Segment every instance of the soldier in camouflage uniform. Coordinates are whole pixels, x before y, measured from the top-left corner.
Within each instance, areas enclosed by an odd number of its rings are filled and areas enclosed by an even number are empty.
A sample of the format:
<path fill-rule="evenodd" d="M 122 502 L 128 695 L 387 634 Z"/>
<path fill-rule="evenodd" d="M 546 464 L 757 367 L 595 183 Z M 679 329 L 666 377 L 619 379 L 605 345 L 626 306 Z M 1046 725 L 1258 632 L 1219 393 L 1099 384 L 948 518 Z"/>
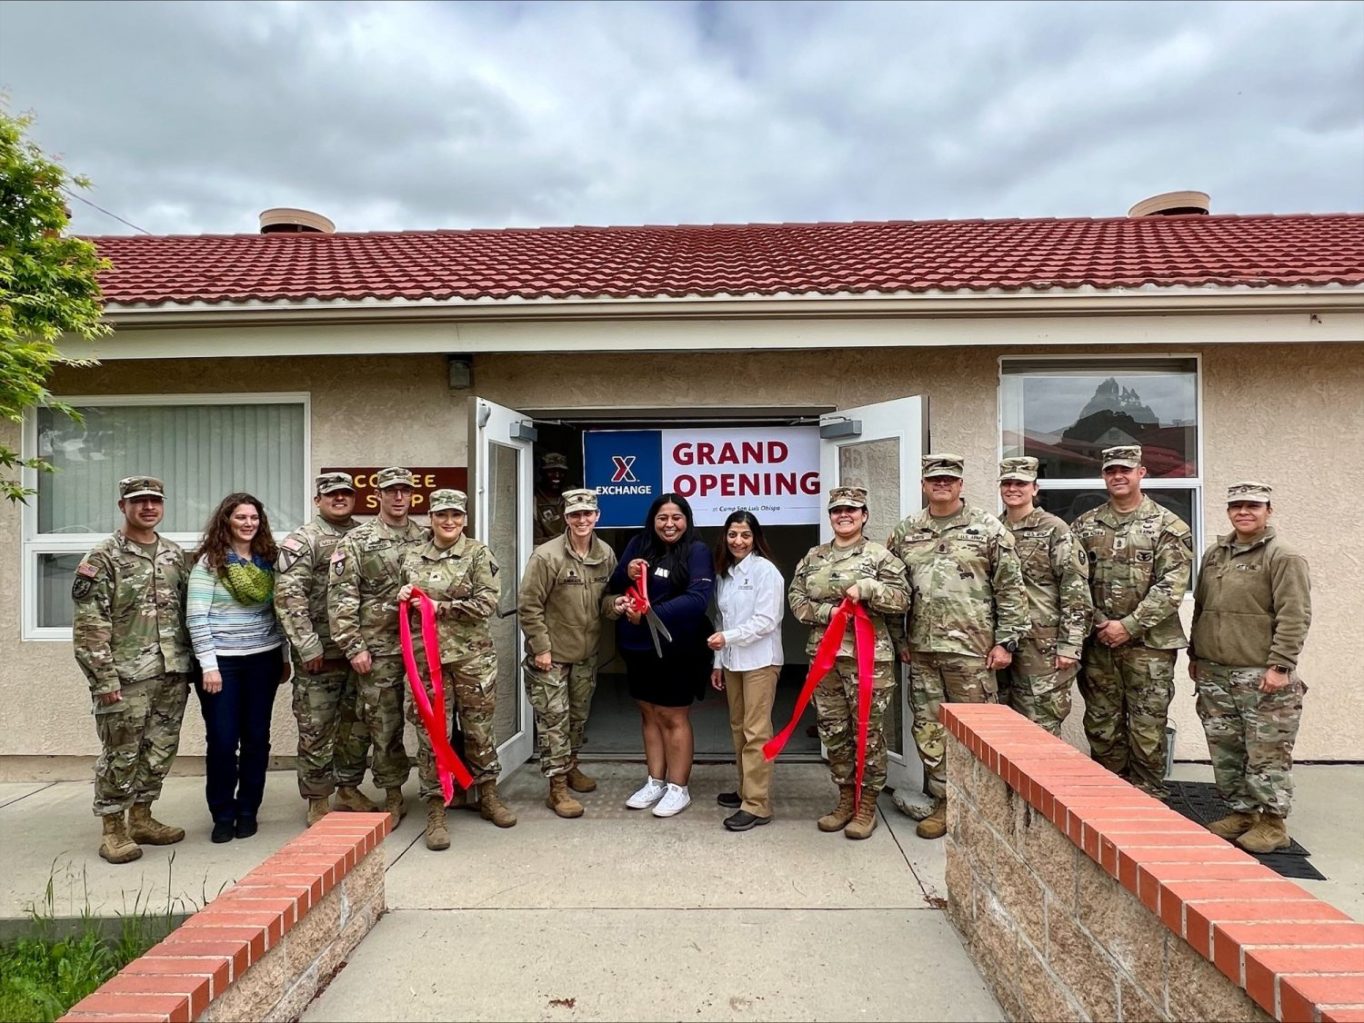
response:
<path fill-rule="evenodd" d="M 372 768 L 375 783 L 386 790 L 385 808 L 391 815 L 395 828 L 406 812 L 401 789 L 410 774 L 410 763 L 403 742 L 404 669 L 398 633 L 397 602 L 402 557 L 428 540 L 428 532 L 408 518 L 416 480 L 406 468 L 389 467 L 374 475 L 380 506 L 378 517 L 349 532 L 336 546 L 331 557 L 327 607 L 333 642 L 349 660 L 358 694 L 357 720 L 373 747 Z"/>
<path fill-rule="evenodd" d="M 127 863 L 143 855 L 139 844 L 168 845 L 184 839 L 184 829 L 164 825 L 151 816 L 151 805 L 161 794 L 163 781 L 177 752 L 193 662 L 184 609 L 189 568 L 183 549 L 155 532 L 164 515 L 164 484 L 158 479 L 135 475 L 119 481 L 119 506 L 125 521 L 118 531 L 97 545 L 82 559 L 73 579 L 73 640 L 76 659 L 90 684 L 96 728 L 103 748 L 95 766 L 94 813 L 102 819 L 103 835 L 98 854 L 110 863 Z"/>
<path fill-rule="evenodd" d="M 464 533 L 467 498 L 461 490 L 441 489 L 430 494 L 431 541 L 404 554 L 400 570 L 402 585 L 397 599 L 406 600 L 416 586 L 435 603 L 443 681 L 453 698 L 446 701 L 447 716 L 457 708 L 464 734 L 465 752 L 482 816 L 499 827 L 514 827 L 516 818 L 498 795 L 497 782 L 500 771 L 494 734 L 497 660 L 489 619 L 498 612 L 500 601 L 499 565 L 489 547 Z M 417 730 L 420 795 L 427 805 L 426 845 L 432 850 L 444 850 L 450 845 L 444 804 L 430 740 L 410 692 L 406 714 Z M 427 654 L 419 649 L 417 663 L 425 669 Z M 447 739 L 453 723 L 450 716 L 445 723 Z M 426 678 L 428 697 L 433 693 Z"/>
<path fill-rule="evenodd" d="M 839 803 L 816 824 L 826 833 L 842 829 L 849 839 L 866 839 L 876 827 L 876 801 L 887 779 L 887 754 L 883 731 L 883 717 L 894 692 L 894 652 L 885 616 L 903 616 L 910 600 L 903 564 L 881 545 L 862 535 L 868 517 L 866 489 L 846 486 L 831 489 L 828 504 L 834 539 L 811 549 L 796 566 L 788 598 L 795 617 L 812 628 L 806 651 L 813 657 L 836 608 L 846 596 L 865 605 L 874 626 L 875 660 L 862 795 L 858 802 L 855 793 L 859 687 L 854 623 L 848 622 L 834 668 L 818 684 L 814 694 L 819 735 L 826 749 L 832 777 L 839 788 Z"/>
<path fill-rule="evenodd" d="M 894 623 L 893 635 L 900 660 L 908 662 L 914 738 L 924 769 L 927 790 L 934 800 L 933 810 L 915 829 L 920 838 L 937 839 L 946 832 L 946 736 L 938 717 L 942 702 L 976 703 L 997 701 L 997 671 L 1008 667 L 1029 625 L 1026 594 L 1012 536 L 994 516 L 961 500 L 965 460 L 954 454 L 929 454 L 922 459 L 921 474 L 927 509 L 900 522 L 886 545 L 905 565 L 912 596 L 907 625 L 902 619 Z"/>
<path fill-rule="evenodd" d="M 290 534 L 280 546 L 273 603 L 290 644 L 294 686 L 293 709 L 298 726 L 297 776 L 300 795 L 308 801 L 307 826 L 311 826 L 331 809 L 330 796 L 337 791 L 337 809 L 371 813 L 380 809 L 360 791 L 369 743 L 366 731 L 356 726 L 357 690 L 351 678 L 349 661 L 331 639 L 327 610 L 327 591 L 331 555 L 341 539 L 358 525 L 351 516 L 356 502 L 352 476 L 340 472 L 320 475 L 315 482 L 317 517 Z"/>
<path fill-rule="evenodd" d="M 1139 445 L 1104 448 L 1101 464 L 1109 502 L 1077 517 L 1071 529 L 1087 553 L 1094 610 L 1092 633 L 1084 653 L 1080 687 L 1085 703 L 1084 726 L 1094 760 L 1157 798 L 1164 798 L 1167 745 L 1166 727 L 1177 651 L 1188 644 L 1177 611 L 1190 579 L 1192 560 L 1192 535 L 1188 524 L 1141 493 L 1141 480 L 1146 476 Z"/>
<path fill-rule="evenodd" d="M 535 512 L 533 524 L 533 544 L 537 547 L 563 534 L 566 529 L 564 488 L 568 474 L 568 462 L 564 455 L 551 451 L 542 457 L 540 465 L 540 484 L 535 493 Z"/>
<path fill-rule="evenodd" d="M 1233 532 L 1219 538 L 1205 553 L 1197 580 L 1190 645 L 1190 674 L 1196 683 L 1197 709 L 1204 725 L 1218 790 L 1233 812 L 1209 825 L 1210 830 L 1254 853 L 1268 853 L 1291 845 L 1285 822 L 1292 800 L 1292 750 L 1297 734 L 1306 687 L 1296 670 L 1311 619 L 1309 571 L 1305 559 L 1280 542 L 1272 525 L 1271 487 L 1250 480 L 1229 487 L 1227 502 Z"/>
<path fill-rule="evenodd" d="M 1062 519 L 1036 507 L 1038 459 L 1029 457 L 1012 457 L 1000 462 L 1000 493 L 1006 511 L 1004 524 L 1013 536 L 1027 596 L 1030 627 L 1009 667 L 999 673 L 1000 700 L 1056 736 L 1071 709 L 1071 692 L 1090 623 L 1092 604 L 1088 581 L 1088 559 Z"/>

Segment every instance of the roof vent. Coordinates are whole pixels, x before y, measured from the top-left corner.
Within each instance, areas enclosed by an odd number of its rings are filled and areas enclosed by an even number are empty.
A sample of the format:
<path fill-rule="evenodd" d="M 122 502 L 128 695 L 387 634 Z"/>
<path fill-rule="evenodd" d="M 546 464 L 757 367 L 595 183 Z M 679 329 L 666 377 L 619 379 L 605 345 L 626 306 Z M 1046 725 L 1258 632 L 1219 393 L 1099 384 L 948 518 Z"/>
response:
<path fill-rule="evenodd" d="M 1198 191 L 1175 191 L 1156 195 L 1141 201 L 1131 207 L 1127 213 L 1130 218 L 1154 216 L 1189 215 L 1208 215 L 1210 207 L 1210 196 L 1206 193 Z"/>
<path fill-rule="evenodd" d="M 335 232 L 335 225 L 329 218 L 312 211 L 294 208 L 270 208 L 259 214 L 260 234 L 289 233 L 319 233 L 330 234 Z"/>

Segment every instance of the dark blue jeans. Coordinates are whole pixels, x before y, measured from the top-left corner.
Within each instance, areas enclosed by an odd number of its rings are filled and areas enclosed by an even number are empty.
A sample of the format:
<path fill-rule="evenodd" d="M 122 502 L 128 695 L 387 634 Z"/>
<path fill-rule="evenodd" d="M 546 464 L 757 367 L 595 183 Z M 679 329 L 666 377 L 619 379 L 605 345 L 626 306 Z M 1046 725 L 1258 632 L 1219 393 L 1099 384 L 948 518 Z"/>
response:
<path fill-rule="evenodd" d="M 217 667 L 222 676 L 222 690 L 217 693 L 206 693 L 200 681 L 196 689 L 206 730 L 206 797 L 214 822 L 231 822 L 243 818 L 254 819 L 262 801 L 269 755 L 272 710 L 282 671 L 282 647 L 271 651 L 241 656 L 220 656 Z"/>

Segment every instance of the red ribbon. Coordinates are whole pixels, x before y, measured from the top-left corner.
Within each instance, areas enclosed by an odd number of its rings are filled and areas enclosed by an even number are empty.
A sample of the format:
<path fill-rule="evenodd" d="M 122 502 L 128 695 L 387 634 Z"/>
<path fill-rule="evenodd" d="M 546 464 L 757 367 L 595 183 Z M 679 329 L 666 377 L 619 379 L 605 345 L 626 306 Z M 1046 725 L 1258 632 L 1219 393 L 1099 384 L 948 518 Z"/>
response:
<path fill-rule="evenodd" d="M 410 597 L 399 608 L 399 629 L 402 654 L 409 683 L 420 717 L 430 740 L 444 802 L 448 806 L 453 799 L 455 782 L 466 791 L 473 786 L 473 777 L 450 745 L 446 727 L 446 707 L 436 623 L 435 605 L 421 589 L 413 587 Z M 421 623 L 421 631 L 431 677 L 434 707 L 421 680 L 411 636 L 409 609 L 412 602 L 417 602 Z"/>
<path fill-rule="evenodd" d="M 874 627 L 862 603 L 845 598 L 835 610 L 816 651 L 804 684 L 798 696 L 791 720 L 781 731 L 764 745 L 763 752 L 766 760 L 775 760 L 793 734 L 818 684 L 833 668 L 839 652 L 849 619 L 853 619 L 858 670 L 858 688 L 855 799 L 860 803 L 864 775 L 873 687 L 875 642 Z"/>
<path fill-rule="evenodd" d="M 647 579 L 649 570 L 647 563 L 641 569 L 639 576 L 633 585 L 627 588 L 626 594 L 633 603 L 635 611 L 642 616 L 648 611 L 651 605 L 648 594 Z"/>

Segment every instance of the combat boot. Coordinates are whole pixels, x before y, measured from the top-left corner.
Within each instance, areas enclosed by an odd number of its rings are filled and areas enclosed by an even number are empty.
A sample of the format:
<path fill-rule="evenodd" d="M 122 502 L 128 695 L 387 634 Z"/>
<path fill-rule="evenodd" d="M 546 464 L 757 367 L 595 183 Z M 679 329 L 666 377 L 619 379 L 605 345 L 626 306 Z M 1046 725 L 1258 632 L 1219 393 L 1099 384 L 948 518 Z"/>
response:
<path fill-rule="evenodd" d="M 152 817 L 150 803 L 136 803 L 132 806 L 129 816 L 128 835 L 133 842 L 145 845 L 166 845 L 178 843 L 186 837 L 184 829 L 163 824 Z"/>
<path fill-rule="evenodd" d="M 1219 837 L 1231 841 L 1244 834 L 1252 828 L 1256 822 L 1256 817 L 1255 813 L 1237 812 L 1231 814 L 1214 821 L 1207 825 L 1208 830 Z"/>
<path fill-rule="evenodd" d="M 401 787 L 387 788 L 384 810 L 390 814 L 392 828 L 396 829 L 406 814 L 406 809 Z"/>
<path fill-rule="evenodd" d="M 480 813 L 483 819 L 490 821 L 500 828 L 511 828 L 517 823 L 517 818 L 501 799 L 498 793 L 495 782 L 484 782 L 479 786 L 480 798 Z"/>
<path fill-rule="evenodd" d="M 946 797 L 938 797 L 931 813 L 919 823 L 916 829 L 916 835 L 921 838 L 930 840 L 942 838 L 945 834 L 947 829 L 946 816 Z"/>
<path fill-rule="evenodd" d="M 569 819 L 581 817 L 584 811 L 583 805 L 569 794 L 569 783 L 564 775 L 560 775 L 549 778 L 549 794 L 545 804 L 557 815 L 563 818 Z"/>
<path fill-rule="evenodd" d="M 870 837 L 877 825 L 877 794 L 868 789 L 864 789 L 855 814 L 852 820 L 844 829 L 844 834 L 846 838 L 854 840 L 862 840 Z"/>
<path fill-rule="evenodd" d="M 143 852 L 140 846 L 131 839 L 127 832 L 123 812 L 102 816 L 103 835 L 98 854 L 112 865 L 126 863 L 139 859 Z"/>
<path fill-rule="evenodd" d="M 1268 812 L 1261 812 L 1256 823 L 1248 832 L 1237 839 L 1236 844 L 1246 851 L 1263 854 L 1286 848 L 1291 845 L 1291 839 L 1287 833 L 1284 818 Z"/>
<path fill-rule="evenodd" d="M 429 797 L 427 801 L 427 820 L 425 834 L 425 843 L 427 848 L 434 851 L 441 851 L 449 848 L 450 840 L 446 817 L 446 808 L 443 801 L 440 797 Z"/>
<path fill-rule="evenodd" d="M 853 785 L 839 785 L 839 800 L 836 807 L 817 821 L 817 828 L 824 832 L 835 832 L 844 828 L 853 818 L 856 810 L 855 799 L 855 790 Z"/>
<path fill-rule="evenodd" d="M 358 787 L 350 786 L 339 786 L 336 793 L 335 809 L 344 812 L 380 812 L 380 806 L 368 798 Z"/>
<path fill-rule="evenodd" d="M 567 784 L 574 792 L 585 793 L 595 791 L 597 787 L 597 781 L 580 770 L 575 762 L 567 774 Z"/>
<path fill-rule="evenodd" d="M 330 800 L 326 797 L 309 797 L 308 804 L 306 826 L 311 827 L 329 813 L 331 809 Z"/>

